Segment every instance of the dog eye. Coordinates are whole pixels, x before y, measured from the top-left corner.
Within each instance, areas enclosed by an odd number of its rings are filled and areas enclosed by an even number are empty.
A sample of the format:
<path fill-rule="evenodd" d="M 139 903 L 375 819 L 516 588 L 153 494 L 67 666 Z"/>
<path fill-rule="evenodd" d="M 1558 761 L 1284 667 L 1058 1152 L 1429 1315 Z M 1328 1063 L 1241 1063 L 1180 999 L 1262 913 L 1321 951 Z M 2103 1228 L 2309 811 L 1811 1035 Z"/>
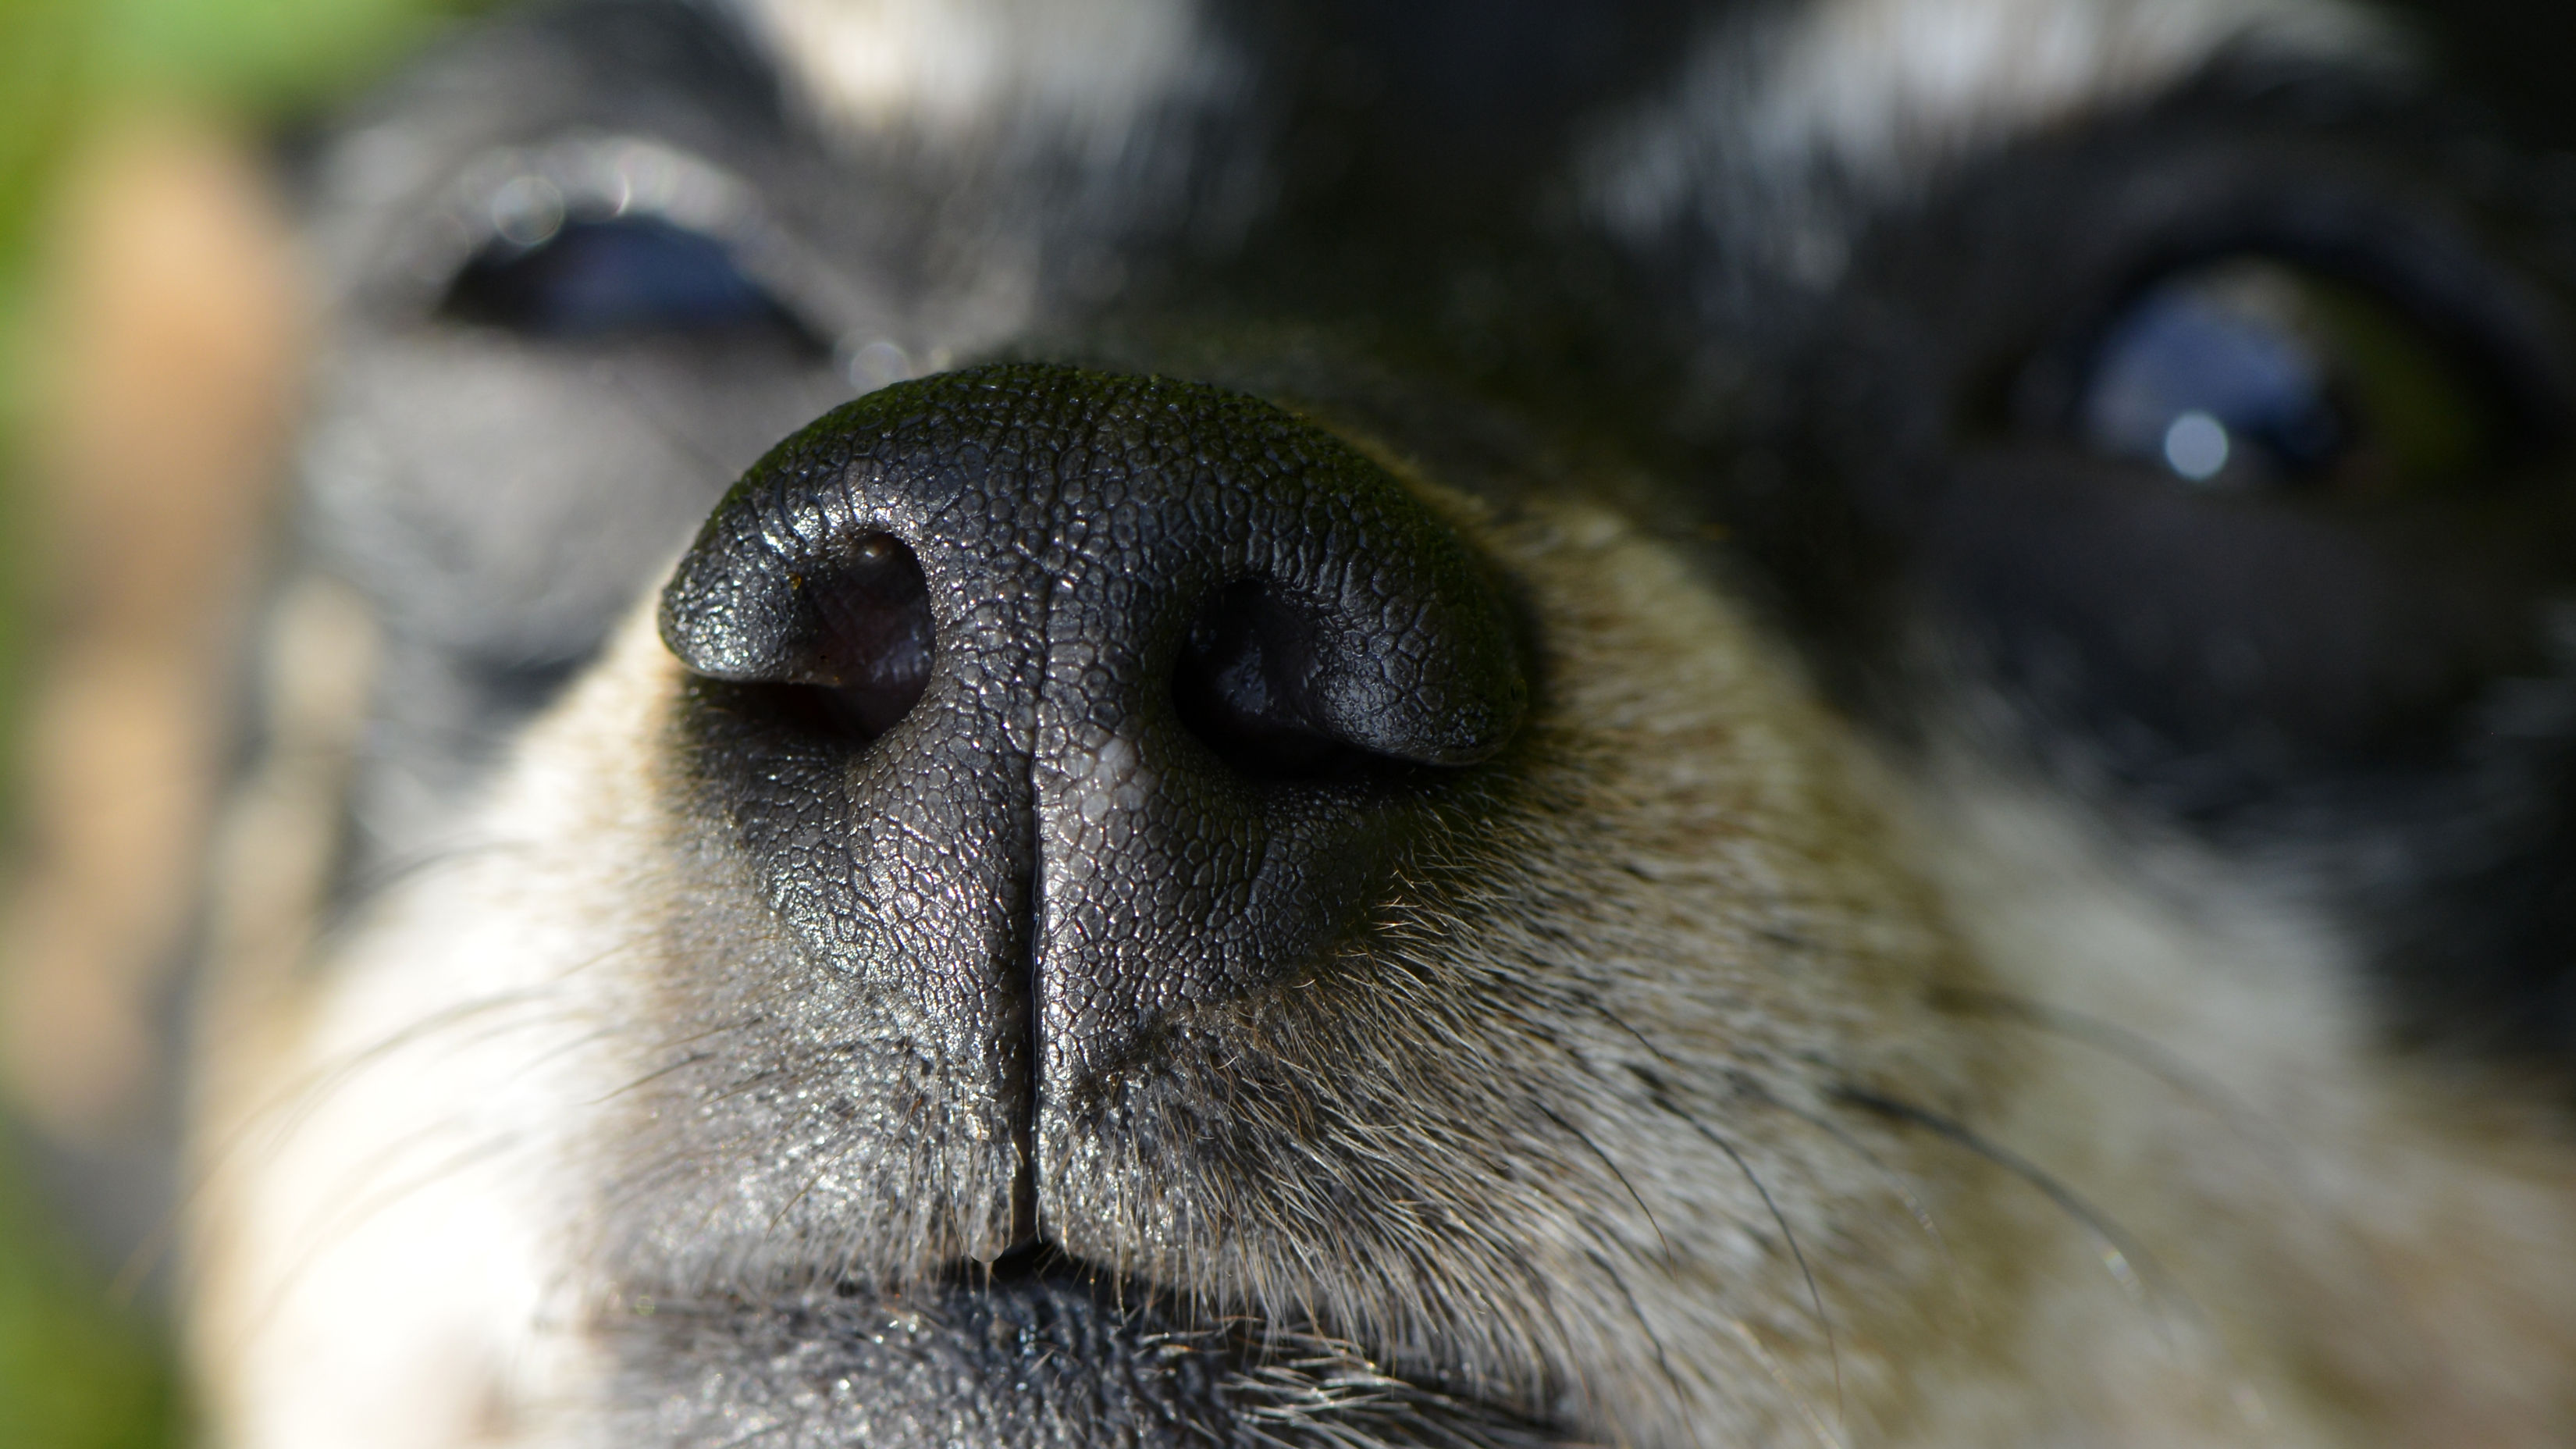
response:
<path fill-rule="evenodd" d="M 764 288 L 744 274 L 722 241 L 654 217 L 563 221 L 524 243 L 500 236 L 465 264 L 450 284 L 439 311 L 449 318 L 550 338 L 583 338 L 644 333 L 692 333 L 774 326 L 805 337 L 803 329 Z"/>
<path fill-rule="evenodd" d="M 2410 496 L 2459 485 L 2480 475 L 2491 459 L 2500 423 L 2484 408 L 2463 360 L 2391 301 L 2352 283 L 2277 260 L 2238 257 L 2170 276 L 2135 296 L 2097 336 L 2078 387 L 2073 429 L 2093 450 L 2156 464 L 2191 487 L 2217 491 L 2294 493 L 2356 501 Z"/>

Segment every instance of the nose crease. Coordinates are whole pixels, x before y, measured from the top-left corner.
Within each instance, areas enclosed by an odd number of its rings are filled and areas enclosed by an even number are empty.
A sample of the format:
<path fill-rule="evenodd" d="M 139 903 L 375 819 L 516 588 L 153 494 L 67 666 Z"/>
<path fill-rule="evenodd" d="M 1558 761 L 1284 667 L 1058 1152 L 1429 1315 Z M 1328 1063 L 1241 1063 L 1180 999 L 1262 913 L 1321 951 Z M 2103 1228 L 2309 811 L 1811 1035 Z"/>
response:
<path fill-rule="evenodd" d="M 822 957 L 918 1007 L 896 1026 L 942 1040 L 1039 1170 L 1067 1123 L 1096 1110 L 1119 1073 L 1148 1066 L 1157 1034 L 1319 961 L 1364 919 L 1400 854 L 1424 830 L 1446 779 L 1501 750 L 1524 711 L 1527 689 L 1508 617 L 1462 542 L 1423 501 L 1344 442 L 1269 404 L 1193 384 L 1012 364 L 890 387 L 826 416 L 773 451 L 720 505 L 664 592 L 663 635 L 692 674 L 702 808 L 730 813 L 772 904 Z M 920 695 L 876 732 L 818 727 L 790 707 L 831 640 L 864 646 L 872 594 L 816 565 L 882 535 L 917 561 L 934 640 Z M 783 790 L 808 823 L 793 851 L 762 834 Z M 1027 1172 L 1015 1192 L 1014 1238 L 1027 1231 Z M 834 678 L 887 665 L 839 660 Z"/>

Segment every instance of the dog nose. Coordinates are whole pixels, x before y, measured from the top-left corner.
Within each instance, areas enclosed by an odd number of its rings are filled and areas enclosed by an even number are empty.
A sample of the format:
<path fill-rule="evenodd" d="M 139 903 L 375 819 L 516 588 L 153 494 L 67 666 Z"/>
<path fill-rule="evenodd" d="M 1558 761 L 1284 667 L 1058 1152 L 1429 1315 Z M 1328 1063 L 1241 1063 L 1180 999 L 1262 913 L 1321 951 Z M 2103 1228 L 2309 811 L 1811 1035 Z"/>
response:
<path fill-rule="evenodd" d="M 688 780 L 702 811 L 727 816 L 774 909 L 821 958 L 884 990 L 886 1029 L 937 1045 L 943 1061 L 982 1063 L 1003 1085 L 1054 1098 L 1129 1062 L 1194 1012 L 1319 968 L 1366 919 L 1408 851 L 1466 807 L 1455 782 L 1506 746 L 1527 706 L 1521 654 L 1502 599 L 1455 532 L 1386 471 L 1334 436 L 1253 398 L 1171 381 L 1011 364 L 890 387 L 833 412 L 780 446 L 727 495 L 662 597 L 663 638 L 692 676 L 683 708 Z"/>

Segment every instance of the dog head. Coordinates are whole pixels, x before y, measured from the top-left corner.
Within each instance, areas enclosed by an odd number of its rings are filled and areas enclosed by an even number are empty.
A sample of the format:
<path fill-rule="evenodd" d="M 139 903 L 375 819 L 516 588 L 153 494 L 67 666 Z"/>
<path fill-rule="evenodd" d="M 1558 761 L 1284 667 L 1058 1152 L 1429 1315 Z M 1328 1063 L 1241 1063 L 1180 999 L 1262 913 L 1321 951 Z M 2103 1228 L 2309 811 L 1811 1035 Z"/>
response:
<path fill-rule="evenodd" d="M 2487 139 L 2364 14 L 2307 0 L 1834 0 L 1746 8 L 637 0 L 534 11 L 463 38 L 354 120 L 316 160 L 314 246 L 336 301 L 303 461 L 310 520 L 275 600 L 259 738 L 230 831 L 207 1040 L 202 1350 L 220 1417 L 242 1443 L 1457 1444 L 2558 1443 L 2576 1419 L 2576 1158 L 2564 1113 L 2576 820 L 2563 181 Z"/>

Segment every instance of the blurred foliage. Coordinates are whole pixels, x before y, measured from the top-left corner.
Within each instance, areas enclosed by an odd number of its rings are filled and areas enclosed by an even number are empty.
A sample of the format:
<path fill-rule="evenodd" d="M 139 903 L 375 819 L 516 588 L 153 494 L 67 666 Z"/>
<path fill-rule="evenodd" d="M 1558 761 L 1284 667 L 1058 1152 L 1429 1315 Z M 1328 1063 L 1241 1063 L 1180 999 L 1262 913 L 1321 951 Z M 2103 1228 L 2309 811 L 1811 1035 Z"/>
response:
<path fill-rule="evenodd" d="M 9 351 L 0 393 L 15 407 L 29 363 L 21 350 L 35 244 L 58 173 L 90 129 L 127 106 L 180 104 L 259 122 L 312 111 L 371 78 L 441 20 L 478 5 L 475 0 L 0 0 L 0 339 Z"/>
<path fill-rule="evenodd" d="M 171 1358 L 155 1323 L 140 1313 L 106 1301 L 97 1272 L 41 1214 L 24 1187 L 0 1164 L 0 1444 L 17 1449 L 154 1449 L 183 1441 Z"/>
<path fill-rule="evenodd" d="M 88 138 L 119 115 L 138 109 L 176 107 L 256 130 L 316 112 L 375 75 L 442 19 L 471 6 L 473 0 L 0 0 L 0 750 L 4 748 L 26 679 L 29 564 L 40 557 L 36 507 L 24 473 L 27 410 L 43 365 L 29 327 L 43 294 L 42 260 L 49 207 Z M 184 1437 L 165 1325 L 145 1311 L 110 1300 L 102 1266 L 88 1261 L 59 1226 L 47 1221 L 0 1131 L 0 1449 L 158 1449 Z"/>

